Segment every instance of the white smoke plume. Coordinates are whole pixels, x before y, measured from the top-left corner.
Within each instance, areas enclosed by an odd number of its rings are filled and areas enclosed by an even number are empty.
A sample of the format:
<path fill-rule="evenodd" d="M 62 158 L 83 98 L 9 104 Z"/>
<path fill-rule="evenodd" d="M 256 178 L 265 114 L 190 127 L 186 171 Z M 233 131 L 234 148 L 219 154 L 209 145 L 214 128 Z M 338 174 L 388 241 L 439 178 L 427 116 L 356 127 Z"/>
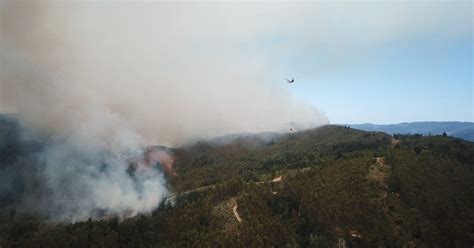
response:
<path fill-rule="evenodd" d="M 245 49 L 245 43 L 256 39 L 235 28 L 243 28 L 230 21 L 226 26 L 226 11 L 219 12 L 219 7 L 160 3 L 143 3 L 65 2 L 41 3 L 15 2 L 4 4 L 2 8 L 2 53 L 13 53 L 6 59 L 7 66 L 2 68 L 2 95 L 0 104 L 14 111 L 26 114 L 37 124 L 47 129 L 64 132 L 76 129 L 82 121 L 107 112 L 125 120 L 131 127 L 151 142 L 172 145 L 181 143 L 192 138 L 218 135 L 239 131 L 288 131 L 290 104 L 290 95 L 282 75 L 276 74 L 271 62 L 252 48 Z M 295 100 L 293 121 L 319 125 L 328 121 L 318 111 Z"/>
<path fill-rule="evenodd" d="M 28 126 L 37 132 L 51 137 L 49 144 L 39 156 L 40 170 L 50 196 L 38 206 L 55 220 L 77 221 L 98 216 L 97 211 L 113 214 L 133 216 L 138 213 L 151 211 L 166 194 L 165 181 L 161 172 L 150 168 L 137 168 L 133 175 L 129 174 L 127 159 L 139 155 L 144 147 L 151 144 L 178 145 L 193 139 L 244 131 L 288 131 L 290 94 L 280 74 L 275 77 L 275 69 L 270 61 L 245 43 L 252 43 L 253 36 L 231 21 L 231 13 L 219 10 L 220 6 L 199 6 L 162 3 L 10 1 L 0 1 L 0 109 L 20 113 Z M 327 119 L 313 107 L 294 100 L 292 121 L 311 127 L 327 123 Z"/>

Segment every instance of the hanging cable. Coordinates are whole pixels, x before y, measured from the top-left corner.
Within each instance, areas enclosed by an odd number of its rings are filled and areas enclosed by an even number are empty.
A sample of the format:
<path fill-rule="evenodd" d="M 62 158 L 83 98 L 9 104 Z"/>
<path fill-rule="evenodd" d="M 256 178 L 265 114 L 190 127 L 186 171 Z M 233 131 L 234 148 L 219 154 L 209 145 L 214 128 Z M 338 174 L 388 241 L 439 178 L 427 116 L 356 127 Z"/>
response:
<path fill-rule="evenodd" d="M 289 131 L 292 132 L 293 130 L 293 97 L 293 89 L 291 87 L 293 86 L 290 86 L 290 103 L 289 110 L 290 114 L 289 123 Z M 295 78 L 289 79 L 287 79 L 285 78 L 288 84 L 293 84 L 295 82 Z"/>
<path fill-rule="evenodd" d="M 290 125 L 289 129 L 291 133 L 293 130 L 293 88 L 290 84 L 290 120 L 289 127 Z"/>

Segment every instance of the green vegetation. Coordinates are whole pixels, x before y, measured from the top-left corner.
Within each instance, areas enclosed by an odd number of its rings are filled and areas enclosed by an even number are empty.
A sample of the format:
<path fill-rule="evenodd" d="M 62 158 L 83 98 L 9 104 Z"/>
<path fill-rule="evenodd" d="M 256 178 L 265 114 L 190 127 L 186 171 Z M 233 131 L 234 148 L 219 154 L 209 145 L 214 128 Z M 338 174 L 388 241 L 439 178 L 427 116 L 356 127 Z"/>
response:
<path fill-rule="evenodd" d="M 174 205 L 164 202 L 150 215 L 143 215 L 121 221 L 115 218 L 107 220 L 93 220 L 72 224 L 46 222 L 33 217 L 16 216 L 14 211 L 5 214 L 0 225 L 0 247 L 287 247 L 335 247 L 342 240 L 350 247 L 471 247 L 474 243 L 474 143 L 443 136 L 399 135 L 391 136 L 381 133 L 371 133 L 338 126 L 326 126 L 321 128 L 278 137 L 267 143 L 250 138 L 238 139 L 228 145 L 218 146 L 203 142 L 176 150 L 178 176 L 169 180 L 170 188 L 181 193 L 176 196 Z M 236 219 L 232 209 L 236 204 L 242 223 Z M 278 176 L 283 176 L 282 182 L 270 182 Z"/>

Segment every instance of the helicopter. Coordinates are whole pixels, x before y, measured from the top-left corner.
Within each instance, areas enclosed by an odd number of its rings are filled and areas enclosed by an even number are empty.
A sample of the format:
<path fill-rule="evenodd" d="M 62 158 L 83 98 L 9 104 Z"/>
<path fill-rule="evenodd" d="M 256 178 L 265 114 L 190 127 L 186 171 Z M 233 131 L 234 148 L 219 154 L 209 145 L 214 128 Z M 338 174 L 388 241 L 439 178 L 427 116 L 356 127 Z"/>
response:
<path fill-rule="evenodd" d="M 290 84 L 295 82 L 295 78 L 291 78 L 291 80 L 289 79 L 284 78 L 287 82 L 288 83 Z M 296 77 L 296 79 L 297 79 L 297 78 Z"/>

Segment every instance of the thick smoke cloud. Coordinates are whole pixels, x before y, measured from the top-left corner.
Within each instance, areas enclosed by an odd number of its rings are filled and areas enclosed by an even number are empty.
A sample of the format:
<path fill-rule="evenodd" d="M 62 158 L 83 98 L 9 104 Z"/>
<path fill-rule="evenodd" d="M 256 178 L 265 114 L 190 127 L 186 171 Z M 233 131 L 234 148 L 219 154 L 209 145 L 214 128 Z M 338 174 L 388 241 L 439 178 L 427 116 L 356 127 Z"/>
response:
<path fill-rule="evenodd" d="M 107 215 L 131 216 L 152 210 L 166 194 L 165 181 L 161 172 L 149 167 L 137 167 L 131 175 L 127 159 L 141 154 L 143 148 L 151 144 L 179 145 L 190 140 L 243 131 L 287 131 L 290 120 L 290 95 L 283 81 L 278 87 L 273 84 L 275 71 L 270 62 L 256 52 L 254 47 L 245 47 L 253 36 L 241 35 L 246 30 L 235 30 L 235 24 L 226 22 L 225 11 L 212 14 L 203 6 L 192 12 L 194 6 L 159 3 L 115 3 L 93 2 L 88 3 L 0 1 L 0 110 L 21 113 L 23 124 L 32 134 L 48 137 L 48 142 L 42 149 L 23 162 L 32 170 L 23 176 L 33 174 L 41 185 L 41 189 L 28 186 L 22 203 L 57 220 L 76 221 Z M 302 127 L 312 127 L 326 123 L 326 118 L 315 109 L 295 100 L 293 104 L 292 120 Z"/>
<path fill-rule="evenodd" d="M 26 114 L 37 126 L 57 132 L 67 133 L 76 129 L 84 122 L 102 115 L 116 115 L 150 142 L 172 145 L 181 143 L 194 138 L 219 135 L 239 131 L 287 131 L 290 118 L 290 94 L 280 75 L 272 67 L 272 63 L 258 53 L 251 44 L 248 48 L 245 43 L 253 43 L 255 38 L 244 33 L 239 26 L 226 16 L 227 11 L 211 5 L 151 3 L 85 3 L 58 2 L 41 4 L 23 3 L 6 3 L 2 8 L 2 49 L 12 53 L 4 62 L 9 65 L 3 71 L 1 104 L 12 110 Z M 316 109 L 295 101 L 293 109 L 294 121 L 316 126 L 328 121 Z"/>

